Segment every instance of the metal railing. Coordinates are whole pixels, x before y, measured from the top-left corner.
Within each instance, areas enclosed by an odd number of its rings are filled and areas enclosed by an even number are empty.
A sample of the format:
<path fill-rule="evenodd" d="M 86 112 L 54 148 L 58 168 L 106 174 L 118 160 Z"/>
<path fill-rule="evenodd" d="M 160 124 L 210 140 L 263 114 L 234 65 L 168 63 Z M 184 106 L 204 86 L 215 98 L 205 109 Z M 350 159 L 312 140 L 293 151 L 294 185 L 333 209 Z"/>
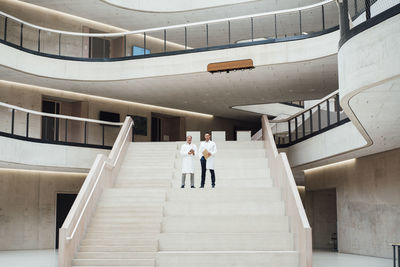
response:
<path fill-rule="evenodd" d="M 338 90 L 323 99 L 317 104 L 285 119 L 279 120 L 274 120 L 270 121 L 271 126 L 276 144 L 280 148 L 287 147 L 329 130 L 350 121 L 349 119 L 340 107 Z"/>
<path fill-rule="evenodd" d="M 400 243 L 396 244 L 392 244 L 393 250 L 393 267 L 400 267 Z"/>
<path fill-rule="evenodd" d="M 117 123 L 90 119 L 63 115 L 53 114 L 35 111 L 0 102 L 0 136 L 10 137 L 22 140 L 54 144 L 78 146 L 107 149 L 111 149 L 114 142 L 123 123 Z"/>
<path fill-rule="evenodd" d="M 340 27 L 341 35 L 340 46 L 344 44 L 350 38 L 368 28 L 373 26 L 390 17 L 400 13 L 400 0 L 343 0 L 338 2 L 340 15 Z"/>
<path fill-rule="evenodd" d="M 243 16 L 163 27 L 115 33 L 87 33 L 62 31 L 34 25 L 0 11 L 0 42 L 27 51 L 37 54 L 55 57 L 82 60 L 110 60 L 110 58 L 123 59 L 164 55 L 208 50 L 293 40 L 312 37 L 338 29 L 338 9 L 334 0 L 326 0 L 319 3 L 302 7 Z M 111 50 L 101 55 L 94 53 L 93 43 L 100 41 L 104 43 L 113 43 Z"/>

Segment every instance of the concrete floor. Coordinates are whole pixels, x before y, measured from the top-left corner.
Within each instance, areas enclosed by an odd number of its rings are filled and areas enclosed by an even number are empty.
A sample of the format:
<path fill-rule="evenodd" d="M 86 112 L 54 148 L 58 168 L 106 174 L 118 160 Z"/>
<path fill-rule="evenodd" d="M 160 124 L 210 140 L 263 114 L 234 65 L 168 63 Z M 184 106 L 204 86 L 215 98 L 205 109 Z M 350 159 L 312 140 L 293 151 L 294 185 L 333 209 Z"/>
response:
<path fill-rule="evenodd" d="M 313 256 L 313 267 L 356 267 L 360 266 L 365 267 L 392 267 L 392 260 L 379 258 L 337 253 L 325 251 L 314 251 Z M 0 266 L 9 267 L 57 267 L 57 251 L 53 250 L 31 250 L 29 251 L 0 251 Z"/>

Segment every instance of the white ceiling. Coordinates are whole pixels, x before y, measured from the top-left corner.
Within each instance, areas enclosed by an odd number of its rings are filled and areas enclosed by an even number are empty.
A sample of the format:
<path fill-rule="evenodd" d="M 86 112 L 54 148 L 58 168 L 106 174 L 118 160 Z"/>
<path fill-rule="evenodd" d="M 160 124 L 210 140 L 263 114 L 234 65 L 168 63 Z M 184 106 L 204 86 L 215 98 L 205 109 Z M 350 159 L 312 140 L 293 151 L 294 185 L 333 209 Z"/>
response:
<path fill-rule="evenodd" d="M 251 120 L 259 120 L 259 115 L 245 111 L 233 110 L 231 106 L 281 102 L 296 100 L 318 99 L 338 89 L 337 64 L 337 55 L 326 57 L 304 62 L 263 66 L 257 67 L 253 70 L 211 74 L 207 72 L 194 73 L 117 81 L 108 81 L 92 82 L 52 79 L 24 73 L 4 67 L 0 67 L 0 79 L 58 89 L 131 101 L 216 115 L 229 118 Z"/>

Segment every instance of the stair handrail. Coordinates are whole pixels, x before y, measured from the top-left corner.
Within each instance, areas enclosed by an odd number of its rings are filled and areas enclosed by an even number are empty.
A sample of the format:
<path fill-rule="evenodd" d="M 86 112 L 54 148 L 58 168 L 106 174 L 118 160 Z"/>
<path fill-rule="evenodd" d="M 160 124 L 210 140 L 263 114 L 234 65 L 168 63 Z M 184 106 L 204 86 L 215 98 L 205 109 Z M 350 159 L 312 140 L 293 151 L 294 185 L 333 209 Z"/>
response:
<path fill-rule="evenodd" d="M 313 8 L 324 5 L 331 2 L 333 2 L 336 0 L 324 0 L 324 1 L 316 3 L 301 7 L 279 10 L 247 15 L 238 16 L 226 18 L 203 21 L 183 24 L 180 24 L 168 26 L 151 28 L 139 30 L 128 31 L 113 33 L 90 33 L 74 32 L 58 30 L 36 25 L 25 21 L 14 16 L 8 14 L 4 12 L 0 11 L 0 15 L 10 18 L 20 23 L 38 30 L 67 35 L 85 37 L 122 37 L 126 35 L 137 34 L 142 34 L 145 32 L 150 32 L 180 28 L 190 27 L 194 26 L 219 23 L 238 20 L 258 17 L 265 16 L 282 14 L 296 12 Z"/>
<path fill-rule="evenodd" d="M 72 207 L 59 231 L 59 244 L 58 267 L 71 267 L 73 257 L 76 252 L 85 232 L 101 194 L 105 188 L 110 187 L 114 184 L 115 180 L 120 168 L 124 154 L 125 154 L 131 139 L 133 132 L 133 120 L 129 115 L 125 120 L 111 151 L 108 157 L 101 154 L 97 156 L 84 182 Z"/>
<path fill-rule="evenodd" d="M 278 153 L 278 152 L 268 118 L 265 114 L 262 117 L 262 127 L 264 146 L 266 150 L 271 176 L 275 185 L 281 189 L 282 197 L 285 203 L 285 210 L 290 222 L 290 229 L 294 237 L 294 245 L 296 250 L 299 251 L 300 267 L 312 267 L 312 234 L 310 225 L 306 215 L 305 210 L 300 197 L 286 154 L 287 153 Z"/>
<path fill-rule="evenodd" d="M 313 109 L 319 105 L 323 103 L 327 100 L 331 98 L 335 95 L 339 93 L 339 89 L 331 93 L 324 97 L 325 98 L 320 99 L 318 103 L 313 105 L 312 106 L 302 110 L 286 118 L 278 120 L 272 120 L 269 122 L 274 123 L 278 123 L 287 122 L 304 113 L 304 114 L 308 112 Z"/>

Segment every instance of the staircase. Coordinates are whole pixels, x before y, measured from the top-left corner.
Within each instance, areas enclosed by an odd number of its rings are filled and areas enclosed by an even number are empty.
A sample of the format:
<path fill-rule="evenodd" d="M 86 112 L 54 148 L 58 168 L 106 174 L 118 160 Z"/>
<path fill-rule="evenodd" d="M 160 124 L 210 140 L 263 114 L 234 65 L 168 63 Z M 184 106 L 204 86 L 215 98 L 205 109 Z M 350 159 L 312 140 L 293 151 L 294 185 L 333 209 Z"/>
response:
<path fill-rule="evenodd" d="M 104 191 L 86 234 L 73 261 L 73 266 L 116 266 L 199 267 L 259 267 L 271 266 L 290 267 L 299 266 L 299 252 L 294 250 L 293 236 L 289 229 L 289 221 L 285 213 L 285 206 L 279 189 L 273 186 L 262 141 L 250 142 L 223 142 L 217 143 L 218 152 L 216 158 L 216 188 L 212 189 L 208 171 L 205 188 L 200 190 L 200 163 L 196 164 L 195 179 L 195 189 L 190 188 L 190 180 L 188 176 L 185 189 L 180 188 L 181 172 L 181 160 L 179 156 L 179 148 L 182 143 L 131 143 L 114 187 Z"/>

